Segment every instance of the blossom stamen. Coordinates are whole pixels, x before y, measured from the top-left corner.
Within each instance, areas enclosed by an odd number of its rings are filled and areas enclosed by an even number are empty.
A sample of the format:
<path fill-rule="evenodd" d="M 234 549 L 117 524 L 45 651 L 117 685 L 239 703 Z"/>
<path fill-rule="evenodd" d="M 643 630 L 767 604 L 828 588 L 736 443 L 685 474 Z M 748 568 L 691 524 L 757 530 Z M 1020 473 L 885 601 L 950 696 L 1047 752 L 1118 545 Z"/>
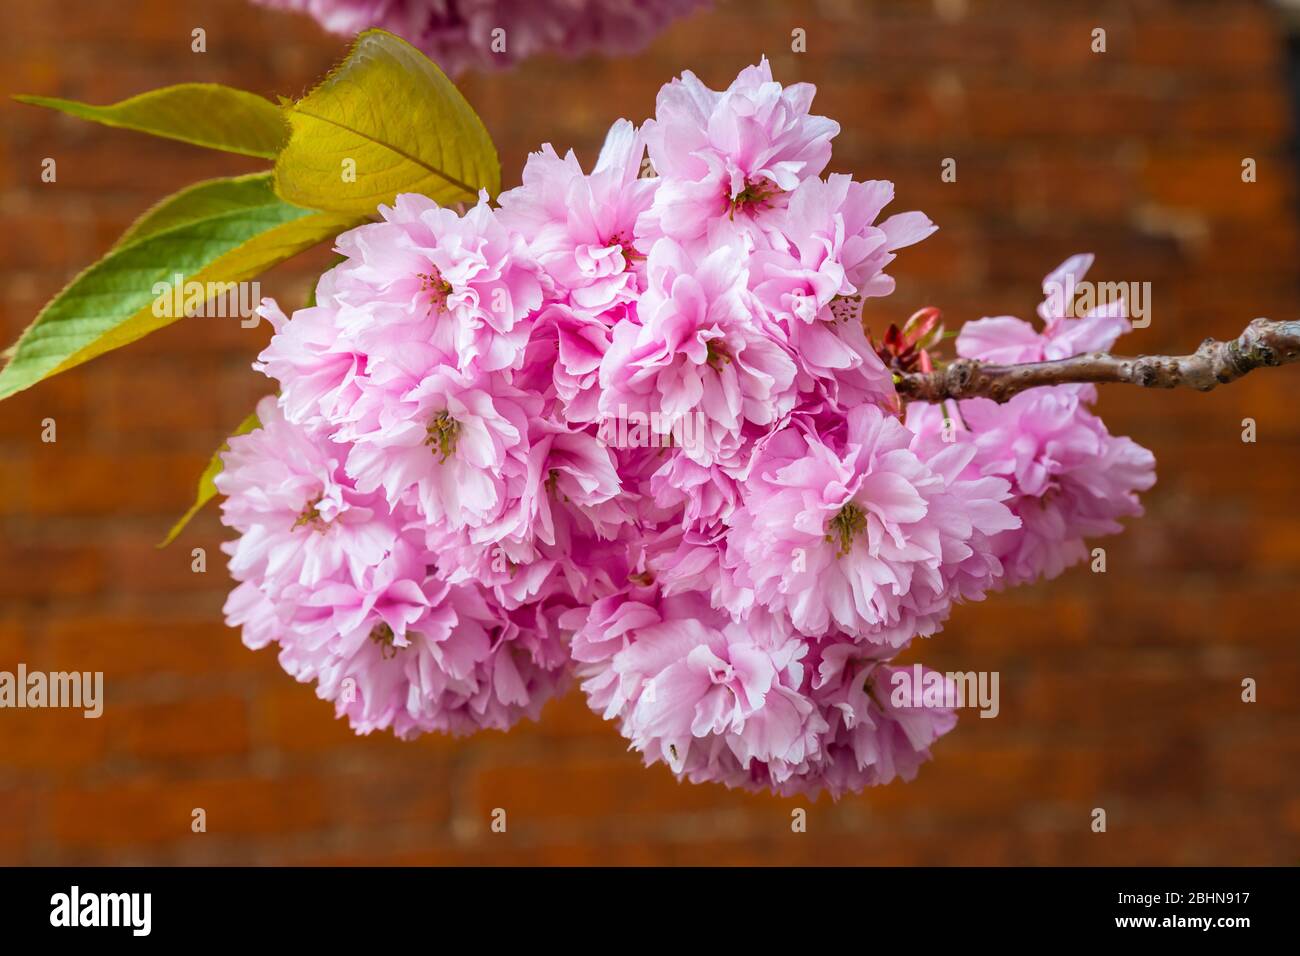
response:
<path fill-rule="evenodd" d="M 837 321 L 846 322 L 851 320 L 860 321 L 863 301 L 862 296 L 855 294 L 851 295 L 839 294 L 832 298 L 829 305 L 832 316 Z"/>
<path fill-rule="evenodd" d="M 737 209 L 749 209 L 756 210 L 765 209 L 770 206 L 770 200 L 781 191 L 775 184 L 765 180 L 753 182 L 747 180 L 744 187 L 734 196 L 728 197 L 729 209 L 729 219 L 734 220 L 734 215 Z"/>
<path fill-rule="evenodd" d="M 431 271 L 427 273 L 418 273 L 417 277 L 420 281 L 420 293 L 430 295 L 429 314 L 446 310 L 448 298 L 453 293 L 453 286 L 443 278 L 437 268 L 431 266 Z"/>
<path fill-rule="evenodd" d="M 395 657 L 401 648 L 395 644 L 396 636 L 390 625 L 382 621 L 374 626 L 369 635 L 369 639 L 380 646 L 381 658 L 387 660 Z"/>
<path fill-rule="evenodd" d="M 434 449 L 436 453 L 441 455 L 439 462 L 445 462 L 455 452 L 461 425 L 445 409 L 437 414 L 427 427 L 427 435 L 424 443 Z"/>
<path fill-rule="evenodd" d="M 318 509 L 322 496 L 318 496 L 308 502 L 292 526 L 292 530 L 296 530 L 301 527 L 308 526 L 317 531 L 324 531 L 328 525 L 322 517 Z"/>
<path fill-rule="evenodd" d="M 838 539 L 839 545 L 838 556 L 843 557 L 849 553 L 855 536 L 867 528 L 866 512 L 850 501 L 830 520 L 826 540 L 834 542 Z"/>
<path fill-rule="evenodd" d="M 559 496 L 566 502 L 570 501 L 568 496 L 558 491 L 558 481 L 561 473 L 556 469 L 550 469 L 544 483 L 548 493 Z"/>
<path fill-rule="evenodd" d="M 635 248 L 633 241 L 625 237 L 621 231 L 610 237 L 605 243 L 605 247 L 619 247 L 626 264 L 636 260 L 642 260 L 647 257 Z"/>

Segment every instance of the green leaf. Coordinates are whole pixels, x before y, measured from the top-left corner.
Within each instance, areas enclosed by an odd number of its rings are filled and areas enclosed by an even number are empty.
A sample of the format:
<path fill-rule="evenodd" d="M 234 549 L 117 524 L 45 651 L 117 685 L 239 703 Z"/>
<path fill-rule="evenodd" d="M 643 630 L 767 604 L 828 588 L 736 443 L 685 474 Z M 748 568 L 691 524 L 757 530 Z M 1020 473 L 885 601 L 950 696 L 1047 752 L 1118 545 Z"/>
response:
<path fill-rule="evenodd" d="M 479 117 L 438 67 L 408 43 L 382 30 L 363 32 L 347 58 L 316 89 L 285 111 L 292 134 L 275 162 L 276 191 L 287 201 L 319 209 L 368 215 L 403 192 L 422 193 L 442 205 L 476 202 L 480 188 L 495 196 L 500 187 L 500 167 L 495 148 Z M 348 171 L 355 171 L 355 181 L 349 181 Z"/>
<path fill-rule="evenodd" d="M 222 453 L 229 449 L 228 440 L 214 453 L 207 467 L 201 475 L 198 481 L 195 500 L 192 505 L 171 528 L 164 540 L 157 545 L 160 550 L 172 543 L 193 518 L 217 493 L 215 478 L 223 471 Z M 256 413 L 252 413 L 242 421 L 230 437 L 234 437 L 248 433 L 260 427 L 260 422 Z"/>
<path fill-rule="evenodd" d="M 137 219 L 116 241 L 114 248 L 119 248 L 157 233 L 198 221 L 264 203 L 271 180 L 270 172 L 237 177 L 202 181 L 181 190 L 157 203 Z"/>
<path fill-rule="evenodd" d="M 43 96 L 19 95 L 14 98 L 24 103 L 51 108 L 84 119 L 115 127 L 133 130 L 209 148 L 257 157 L 274 158 L 285 141 L 288 130 L 281 109 L 261 96 L 217 84 L 189 83 L 157 89 L 107 106 L 96 106 L 76 101 Z"/>
<path fill-rule="evenodd" d="M 128 241 L 113 248 L 105 257 L 79 275 L 47 305 L 20 338 L 7 365 L 0 372 L 0 400 L 57 373 L 133 341 L 182 317 L 170 304 L 199 283 L 216 295 L 222 294 L 221 285 L 244 281 L 357 223 L 357 218 L 313 211 L 288 204 L 274 195 L 269 173 L 209 181 L 170 198 L 149 212 L 128 233 Z"/>

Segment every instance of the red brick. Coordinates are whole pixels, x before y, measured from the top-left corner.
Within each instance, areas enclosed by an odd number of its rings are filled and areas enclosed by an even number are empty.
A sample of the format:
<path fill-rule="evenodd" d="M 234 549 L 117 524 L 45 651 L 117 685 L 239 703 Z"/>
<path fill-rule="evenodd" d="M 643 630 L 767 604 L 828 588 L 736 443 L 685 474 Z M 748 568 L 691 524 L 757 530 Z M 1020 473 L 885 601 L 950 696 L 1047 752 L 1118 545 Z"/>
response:
<path fill-rule="evenodd" d="M 237 631 L 226 627 L 216 615 L 201 618 L 169 616 L 161 613 L 129 615 L 121 613 L 101 612 L 83 615 L 55 615 L 45 621 L 45 648 L 50 667 L 103 671 L 119 678 L 165 675 L 199 676 L 212 674 L 237 675 L 258 670 L 257 655 L 242 644 Z"/>
<path fill-rule="evenodd" d="M 336 772 L 330 776 L 327 792 L 328 811 L 335 826 L 354 828 L 363 831 L 390 831 L 394 828 L 417 828 L 432 839 L 445 836 L 452 803 L 451 768 L 447 765 L 413 755 L 404 765 L 391 763 L 361 770 Z"/>
<path fill-rule="evenodd" d="M 467 806 L 473 809 L 465 821 L 470 828 L 487 833 L 494 808 L 506 809 L 508 826 L 533 827 L 560 819 L 615 818 L 662 812 L 678 813 L 743 806 L 755 807 L 773 802 L 771 798 L 731 792 L 719 786 L 693 786 L 677 782 L 663 766 L 645 768 L 636 754 L 627 754 L 623 759 L 594 761 L 574 758 L 566 761 L 561 772 L 554 766 L 539 764 L 483 767 L 474 776 Z"/>
<path fill-rule="evenodd" d="M 576 687 L 572 687 L 567 694 L 547 703 L 538 721 L 525 721 L 511 729 L 511 734 L 518 737 L 536 738 L 555 740 L 613 737 L 617 733 L 614 724 L 605 721 L 587 705 L 585 695 Z"/>
<path fill-rule="evenodd" d="M 210 456 L 143 451 L 77 451 L 59 444 L 45 446 L 52 451 L 35 456 L 30 497 L 32 514 L 61 516 L 110 513 L 153 514 L 182 511 L 193 498 L 195 484 Z"/>
<path fill-rule="evenodd" d="M 35 827 L 35 796 L 30 789 L 0 788 L 0 865 L 13 866 L 24 862 L 27 849 L 31 841 L 31 834 Z"/>
<path fill-rule="evenodd" d="M 60 375 L 5 400 L 0 417 L 0 441 L 7 441 L 14 450 L 23 449 L 28 459 L 42 452 L 55 450 L 84 443 L 85 437 L 81 432 L 86 403 L 84 382 L 75 376 Z M 54 419 L 56 442 L 47 444 L 43 441 L 46 419 Z M 35 316 L 34 312 L 20 324 L 14 323 L 12 335 L 16 336 Z M 0 471 L 8 470 L 15 455 L 6 455 L 0 466 Z"/>
<path fill-rule="evenodd" d="M 344 720 L 336 719 L 333 704 L 315 697 L 313 686 L 299 684 L 286 674 L 280 673 L 258 695 L 253 708 L 256 737 L 259 744 L 285 753 L 322 752 L 346 749 L 355 752 L 373 752 L 377 744 L 384 744 L 386 735 L 377 733 L 367 738 L 357 738 Z M 261 656 L 270 656 L 272 651 L 263 651 Z"/>
<path fill-rule="evenodd" d="M 172 763 L 243 754 L 250 748 L 246 700 L 239 695 L 200 696 L 191 692 L 183 700 L 164 703 L 113 707 L 112 712 L 108 714 L 114 749 L 142 760 L 157 760 Z"/>
<path fill-rule="evenodd" d="M 6 709 L 0 710 L 0 767 L 16 770 L 23 773 L 48 771 L 57 774 L 73 773 L 101 762 L 107 756 L 109 727 L 105 717 L 86 718 L 82 710 L 62 709 Z M 105 685 L 105 697 L 111 690 Z"/>
<path fill-rule="evenodd" d="M 0 668 L 12 671 L 18 662 L 24 658 L 29 628 L 20 618 L 7 616 L 0 618 Z"/>
<path fill-rule="evenodd" d="M 324 824 L 328 814 L 321 780 L 286 777 L 272 779 L 244 776 L 181 780 L 158 777 L 143 777 L 102 787 L 62 788 L 54 794 L 49 810 L 51 831 L 61 844 L 71 850 L 171 843 L 229 836 L 269 836 L 273 834 L 309 831 Z M 194 808 L 206 810 L 206 835 L 191 830 Z"/>
<path fill-rule="evenodd" d="M 187 529 L 185 534 L 166 548 L 158 548 L 159 543 L 173 522 L 187 506 L 183 505 L 170 514 L 158 516 L 157 521 L 144 524 L 146 530 L 115 533 L 108 544 L 112 560 L 112 579 L 116 588 L 143 598 L 134 611 L 141 614 L 154 605 L 149 598 L 155 595 L 203 594 L 209 597 L 205 604 L 192 606 L 208 610 L 214 621 L 220 619 L 218 612 L 225 594 L 233 587 L 226 571 L 226 556 L 219 549 L 221 538 L 198 534 L 198 529 Z M 203 548 L 202 572 L 194 570 L 199 557 L 194 553 L 196 548 Z"/>
<path fill-rule="evenodd" d="M 808 800 L 809 833 L 789 832 L 791 802 L 678 783 L 661 767 L 647 769 L 576 691 L 513 732 L 401 742 L 384 733 L 356 738 L 322 700 L 281 672 L 273 650 L 247 652 L 219 614 L 229 583 L 217 545 L 228 536 L 211 509 L 167 552 L 153 547 L 187 502 L 213 447 L 274 384 L 248 369 L 270 330 L 194 319 L 0 402 L 0 663 L 104 670 L 110 706 L 98 722 L 61 712 L 0 711 L 0 863 L 752 864 L 1293 864 L 1300 847 L 1295 683 L 1300 679 L 1292 607 L 1300 534 L 1292 511 L 1300 453 L 1294 370 L 1262 371 L 1210 395 L 1105 388 L 1099 409 L 1113 432 L 1130 435 L 1157 453 L 1160 480 L 1124 536 L 1105 539 L 1107 575 L 1075 567 L 1057 579 L 956 609 L 944 632 L 907 652 L 937 667 L 1000 671 L 1003 714 L 991 721 L 966 713 L 916 779 L 840 800 Z M 1153 324 L 1121 343 L 1128 353 L 1190 351 L 1205 335 L 1234 336 L 1253 316 L 1294 317 L 1300 304 L 1294 168 L 1276 14 L 1266 5 L 1166 0 L 1069 12 L 1026 1 L 970 5 L 966 15 L 944 21 L 933 5 L 890 0 L 873 4 L 725 4 L 674 26 L 636 57 L 540 58 L 513 72 L 467 77 L 462 85 L 496 139 L 507 186 L 545 140 L 591 164 L 613 117 L 650 115 L 661 82 L 688 67 L 716 86 L 767 52 L 779 79 L 817 83 L 816 110 L 842 123 L 831 170 L 897 182 L 895 210 L 925 209 L 942 229 L 891 264 L 898 291 L 867 305 L 876 332 L 925 304 L 941 306 L 951 327 L 984 314 L 1033 315 L 1042 276 L 1069 253 L 1096 251 L 1095 278 L 1153 282 Z M 298 94 L 346 47 L 304 17 L 237 4 L 143 0 L 132 26 L 111 5 L 19 0 L 10 15 L 4 88 L 106 102 L 179 80 L 227 82 L 268 93 Z M 5 213 L 0 328 L 11 341 L 60 287 L 159 197 L 199 177 L 262 168 L 267 164 L 101 127 L 9 102 L 0 137 L 0 187 Z M 332 257 L 325 245 L 264 276 L 262 291 L 292 308 Z M 34 175 L 45 155 L 59 158 L 59 183 L 41 185 Z M 489 833 L 486 812 L 508 808 L 509 832 Z M 1259 680 L 1259 703 L 1240 703 L 1240 676 Z M 208 29 L 209 53 L 189 52 L 189 28 Z M 1108 807 L 1110 832 L 1090 833 L 1089 811 Z M 789 52 L 790 29 L 807 29 L 810 53 Z M 209 810 L 208 834 L 189 832 L 192 807 Z M 1240 183 L 1241 157 L 1259 160 L 1259 182 Z M 39 443 L 40 421 L 57 418 L 59 443 Z M 1108 28 L 1108 53 L 1088 49 L 1093 26 Z M 1240 420 L 1258 420 L 1259 443 L 1240 443 Z M 207 548 L 208 573 L 190 572 L 191 548 Z M 958 182 L 940 182 L 939 161 L 958 159 Z"/>
<path fill-rule="evenodd" d="M 18 540 L 6 534 L 0 534 L 0 566 L 5 570 L 0 576 L 0 599 L 12 601 L 25 599 L 42 603 L 55 598 L 88 597 L 98 592 L 106 579 L 105 561 L 99 549 L 76 544 L 74 535 L 67 542 L 45 543 Z"/>

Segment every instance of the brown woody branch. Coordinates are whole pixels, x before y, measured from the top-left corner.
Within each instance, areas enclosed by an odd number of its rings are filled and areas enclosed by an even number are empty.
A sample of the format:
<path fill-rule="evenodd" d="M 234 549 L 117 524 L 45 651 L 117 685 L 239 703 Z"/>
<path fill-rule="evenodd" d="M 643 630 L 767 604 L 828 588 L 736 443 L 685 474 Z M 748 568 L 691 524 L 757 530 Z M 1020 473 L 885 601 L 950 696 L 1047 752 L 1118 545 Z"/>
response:
<path fill-rule="evenodd" d="M 974 359 L 957 359 L 937 371 L 900 373 L 896 388 L 903 398 L 933 402 L 981 397 L 1003 403 L 1021 391 L 1035 387 L 1077 383 L 1126 383 L 1152 388 L 1173 388 L 1183 386 L 1205 391 L 1240 378 L 1254 369 L 1300 361 L 1300 321 L 1273 321 L 1257 317 L 1235 340 L 1223 341 L 1207 338 L 1192 355 L 1124 357 L 1098 352 L 1060 360 L 1010 365 L 987 364 Z"/>

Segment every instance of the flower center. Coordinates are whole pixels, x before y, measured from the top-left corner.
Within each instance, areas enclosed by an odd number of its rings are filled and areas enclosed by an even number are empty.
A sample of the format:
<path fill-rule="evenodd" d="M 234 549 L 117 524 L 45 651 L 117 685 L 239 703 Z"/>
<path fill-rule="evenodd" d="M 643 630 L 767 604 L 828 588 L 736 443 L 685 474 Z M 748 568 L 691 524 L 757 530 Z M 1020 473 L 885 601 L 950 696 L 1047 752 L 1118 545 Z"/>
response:
<path fill-rule="evenodd" d="M 726 347 L 725 343 L 717 340 L 711 340 L 707 343 L 706 350 L 706 363 L 715 370 L 720 370 L 722 363 L 731 363 L 732 357 Z"/>
<path fill-rule="evenodd" d="M 430 266 L 431 271 L 427 273 L 418 273 L 417 277 L 420 281 L 420 293 L 429 295 L 429 313 L 446 310 L 448 296 L 454 291 L 450 283 L 443 279 L 437 267 Z"/>
<path fill-rule="evenodd" d="M 427 435 L 424 443 L 432 448 L 441 455 L 440 462 L 444 462 L 455 452 L 460 430 L 460 423 L 450 416 L 448 412 L 444 410 L 436 415 L 427 427 Z"/>
<path fill-rule="evenodd" d="M 729 218 L 734 220 L 734 214 L 738 209 L 743 210 L 747 209 L 756 210 L 768 208 L 771 198 L 782 190 L 769 180 L 764 179 L 754 182 L 746 180 L 745 185 L 735 196 L 728 197 L 729 209 Z"/>
<path fill-rule="evenodd" d="M 386 622 L 380 622 L 373 627 L 368 638 L 380 646 L 381 658 L 386 660 L 394 657 L 401 648 L 395 645 L 395 635 L 391 627 Z"/>
<path fill-rule="evenodd" d="M 328 526 L 320 514 L 317 507 L 322 499 L 320 495 L 306 504 L 294 523 L 291 530 L 296 530 L 301 527 L 308 526 L 317 531 L 324 531 Z"/>
<path fill-rule="evenodd" d="M 863 692 L 875 706 L 884 713 L 885 709 L 880 703 L 876 696 L 875 689 L 872 683 L 873 669 L 868 669 L 867 673 L 863 680 Z"/>
<path fill-rule="evenodd" d="M 557 469 L 552 468 L 548 472 L 545 482 L 545 486 L 550 494 L 558 494 L 558 485 L 559 473 Z M 569 501 L 566 495 L 564 500 Z"/>
<path fill-rule="evenodd" d="M 621 231 L 611 236 L 604 244 L 606 248 L 614 246 L 618 246 L 621 250 L 625 263 L 628 264 L 635 260 L 647 258 L 635 249 L 632 241 L 624 236 Z"/>
<path fill-rule="evenodd" d="M 857 534 L 865 530 L 867 525 L 866 513 L 853 502 L 846 503 L 830 522 L 826 540 L 833 542 L 838 541 L 839 545 L 838 556 L 842 557 L 848 553 Z"/>
<path fill-rule="evenodd" d="M 852 320 L 861 320 L 862 298 L 859 294 L 852 295 L 837 295 L 832 298 L 830 305 L 832 316 L 835 320 L 846 322 Z"/>

